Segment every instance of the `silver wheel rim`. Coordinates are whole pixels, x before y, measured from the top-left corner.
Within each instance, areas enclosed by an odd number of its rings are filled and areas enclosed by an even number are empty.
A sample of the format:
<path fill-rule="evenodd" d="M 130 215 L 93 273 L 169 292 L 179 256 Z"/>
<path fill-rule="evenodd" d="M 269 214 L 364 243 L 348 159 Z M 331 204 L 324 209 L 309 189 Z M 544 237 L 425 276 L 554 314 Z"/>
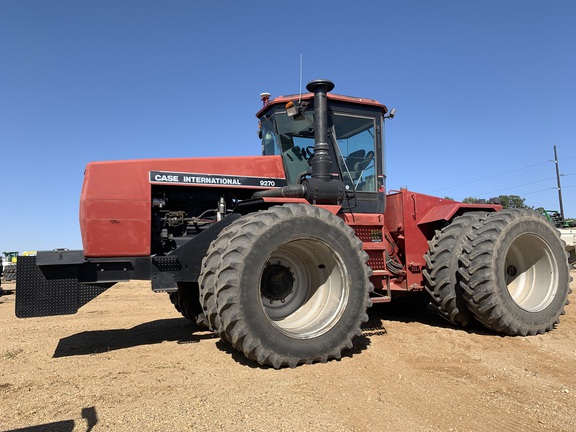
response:
<path fill-rule="evenodd" d="M 538 312 L 544 310 L 553 300 L 558 288 L 558 268 L 551 247 L 541 238 L 533 234 L 523 234 L 516 238 L 512 243 L 506 255 L 504 272 L 505 271 L 507 289 L 513 301 L 521 308 L 529 312 Z"/>
<path fill-rule="evenodd" d="M 341 258 L 333 249 L 320 240 L 311 238 L 300 238 L 281 245 L 270 255 L 260 276 L 260 290 L 263 310 L 267 318 L 277 330 L 290 337 L 300 339 L 308 339 L 316 337 L 327 332 L 338 322 L 346 307 L 349 291 L 349 275 Z"/>

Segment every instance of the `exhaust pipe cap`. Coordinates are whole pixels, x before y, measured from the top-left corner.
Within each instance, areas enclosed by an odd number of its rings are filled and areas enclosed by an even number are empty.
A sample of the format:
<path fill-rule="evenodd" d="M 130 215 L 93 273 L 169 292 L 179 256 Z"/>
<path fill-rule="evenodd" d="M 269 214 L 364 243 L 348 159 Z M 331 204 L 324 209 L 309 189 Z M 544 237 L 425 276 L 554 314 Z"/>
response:
<path fill-rule="evenodd" d="M 329 92 L 332 91 L 335 85 L 332 81 L 325 79 L 317 79 L 312 81 L 311 81 L 307 84 L 306 88 L 309 92 L 314 93 L 315 93 L 316 89 L 317 89 L 322 86 L 325 86 L 325 92 Z"/>

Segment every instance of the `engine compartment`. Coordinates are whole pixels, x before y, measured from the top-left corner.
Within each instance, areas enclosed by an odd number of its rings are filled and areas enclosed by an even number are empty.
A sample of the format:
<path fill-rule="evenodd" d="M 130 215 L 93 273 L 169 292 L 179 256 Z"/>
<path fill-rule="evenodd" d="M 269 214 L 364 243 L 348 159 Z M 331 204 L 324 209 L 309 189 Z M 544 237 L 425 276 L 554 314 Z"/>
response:
<path fill-rule="evenodd" d="M 156 255 L 164 255 L 181 246 L 220 220 L 233 210 L 239 202 L 251 197 L 253 190 L 229 188 L 212 188 L 189 186 L 152 185 L 151 228 L 151 254 Z"/>

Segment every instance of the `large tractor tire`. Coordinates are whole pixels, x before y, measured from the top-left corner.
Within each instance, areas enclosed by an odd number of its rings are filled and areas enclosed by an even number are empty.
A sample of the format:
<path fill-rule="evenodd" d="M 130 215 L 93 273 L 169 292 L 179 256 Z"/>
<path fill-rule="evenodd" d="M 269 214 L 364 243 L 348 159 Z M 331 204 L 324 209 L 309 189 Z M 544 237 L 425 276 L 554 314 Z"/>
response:
<path fill-rule="evenodd" d="M 3 278 L 5 282 L 13 281 L 16 280 L 16 266 L 15 264 L 11 264 L 9 265 L 4 267 L 2 274 L 2 278 Z"/>
<path fill-rule="evenodd" d="M 432 298 L 432 304 L 436 307 L 438 314 L 453 324 L 460 326 L 467 326 L 473 318 L 462 295 L 462 290 L 458 283 L 458 276 L 459 260 L 466 235 L 473 229 L 473 224 L 481 221 L 488 216 L 489 212 L 469 212 L 457 217 L 448 225 L 436 233 L 433 239 L 428 242 L 430 250 L 425 254 L 426 268 L 423 273 L 426 282 L 425 288 Z"/>
<path fill-rule="evenodd" d="M 182 283 L 178 283 L 178 290 L 169 294 L 170 299 L 176 310 L 182 314 L 186 318 L 194 322 L 203 328 L 207 328 L 208 324 L 199 299 L 199 289 L 197 283 Z"/>
<path fill-rule="evenodd" d="M 372 271 L 367 265 L 368 256 L 362 249 L 362 243 L 340 218 L 323 209 L 309 205 L 284 205 L 244 216 L 223 230 L 210 247 L 199 279 L 202 303 L 210 326 L 224 339 L 250 359 L 277 368 L 284 366 L 294 367 L 301 363 L 324 362 L 333 358 L 339 359 L 343 350 L 353 348 L 353 337 L 361 335 L 361 324 L 369 320 L 366 311 L 371 304 L 369 294 L 373 287 L 369 280 Z"/>
<path fill-rule="evenodd" d="M 496 332 L 511 335 L 528 335 L 541 334 L 554 328 L 562 314 L 570 291 L 569 285 L 570 279 L 566 253 L 558 231 L 537 213 L 524 209 L 507 209 L 491 215 L 469 234 L 464 244 L 460 272 L 462 277 L 461 284 L 469 309 L 484 326 Z"/>

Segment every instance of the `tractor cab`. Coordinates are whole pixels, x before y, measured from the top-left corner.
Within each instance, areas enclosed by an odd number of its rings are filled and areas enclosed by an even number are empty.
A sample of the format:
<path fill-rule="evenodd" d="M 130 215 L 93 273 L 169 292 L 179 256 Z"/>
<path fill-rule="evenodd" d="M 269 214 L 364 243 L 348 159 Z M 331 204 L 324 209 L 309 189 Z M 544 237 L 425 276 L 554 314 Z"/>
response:
<path fill-rule="evenodd" d="M 329 92 L 327 122 L 328 152 L 331 163 L 329 168 L 331 177 L 343 181 L 345 190 L 344 209 L 353 207 L 355 212 L 370 212 L 379 213 L 383 211 L 385 170 L 383 144 L 383 126 L 387 108 L 375 100 L 337 95 Z M 314 94 L 281 96 L 269 101 L 269 94 L 263 93 L 262 98 L 264 105 L 257 115 L 260 121 L 260 134 L 263 155 L 281 155 L 288 183 L 294 185 L 298 185 L 305 176 L 310 174 L 314 155 L 315 135 Z"/>

